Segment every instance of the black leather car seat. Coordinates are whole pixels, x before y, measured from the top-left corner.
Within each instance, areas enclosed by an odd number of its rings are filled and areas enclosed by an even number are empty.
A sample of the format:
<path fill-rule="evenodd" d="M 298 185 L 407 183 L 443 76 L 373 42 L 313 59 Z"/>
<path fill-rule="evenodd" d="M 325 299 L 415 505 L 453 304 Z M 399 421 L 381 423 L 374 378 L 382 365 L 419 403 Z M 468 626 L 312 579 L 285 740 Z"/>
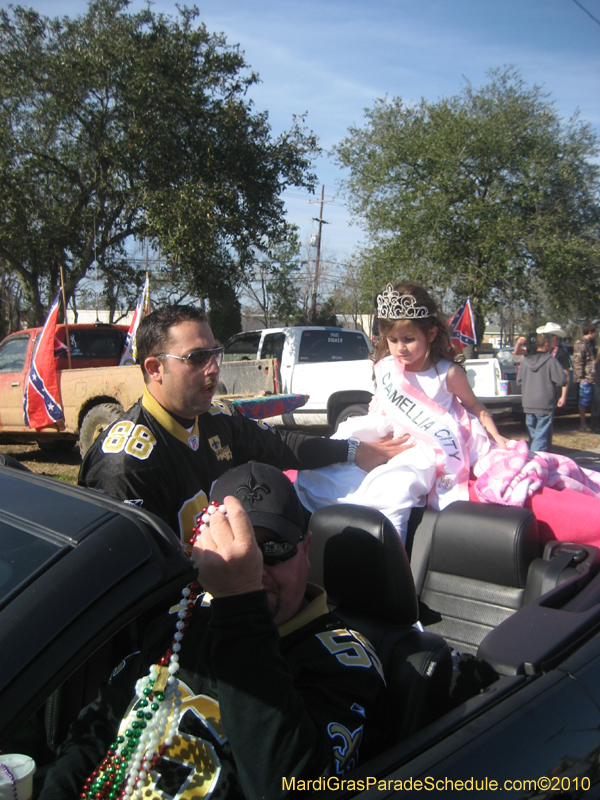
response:
<path fill-rule="evenodd" d="M 433 518 L 430 551 L 420 598 L 421 609 L 420 617 L 427 630 L 441 635 L 458 652 L 475 654 L 479 644 L 487 633 L 522 607 L 526 601 L 526 590 L 528 571 L 531 563 L 541 555 L 536 518 L 529 509 L 458 501 L 449 506 Z"/>
<path fill-rule="evenodd" d="M 452 665 L 451 650 L 440 636 L 424 632 L 413 627 L 418 618 L 418 603 L 407 555 L 395 529 L 386 517 L 376 510 L 349 504 L 341 504 L 320 509 L 312 515 L 309 527 L 313 535 L 310 553 L 311 565 L 309 580 L 324 586 L 336 612 L 347 626 L 366 636 L 375 648 L 382 662 L 388 688 L 390 705 L 390 743 L 401 740 L 443 714 L 448 704 Z"/>

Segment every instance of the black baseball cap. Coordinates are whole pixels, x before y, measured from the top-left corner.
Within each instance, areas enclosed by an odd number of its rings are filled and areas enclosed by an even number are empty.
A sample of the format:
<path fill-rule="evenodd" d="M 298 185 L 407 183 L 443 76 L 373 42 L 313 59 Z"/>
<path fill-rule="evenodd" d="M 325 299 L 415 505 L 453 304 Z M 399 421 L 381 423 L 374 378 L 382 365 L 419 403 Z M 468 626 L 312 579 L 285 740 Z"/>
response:
<path fill-rule="evenodd" d="M 221 503 L 226 496 L 231 495 L 239 500 L 247 513 L 253 526 L 268 528 L 278 534 L 286 541 L 294 545 L 298 543 L 305 532 L 305 515 L 292 483 L 280 470 L 267 464 L 252 461 L 227 471 L 214 483 L 211 492 L 211 500 Z"/>

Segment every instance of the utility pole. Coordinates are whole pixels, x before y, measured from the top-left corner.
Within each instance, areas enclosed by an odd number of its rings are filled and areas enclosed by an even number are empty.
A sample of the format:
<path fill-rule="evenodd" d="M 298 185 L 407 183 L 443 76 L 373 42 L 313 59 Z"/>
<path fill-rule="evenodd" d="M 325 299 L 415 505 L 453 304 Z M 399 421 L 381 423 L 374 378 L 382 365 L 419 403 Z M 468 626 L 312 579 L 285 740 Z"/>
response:
<path fill-rule="evenodd" d="M 317 299 L 319 280 L 320 258 L 322 224 L 329 224 L 323 217 L 323 207 L 325 202 L 332 202 L 333 198 L 326 201 L 324 198 L 324 185 L 322 185 L 319 218 L 312 218 L 319 223 L 317 238 L 314 285 L 309 316 L 309 320 L 311 323 L 315 321 L 317 313 Z M 316 203 L 320 201 L 309 201 L 309 203 Z"/>

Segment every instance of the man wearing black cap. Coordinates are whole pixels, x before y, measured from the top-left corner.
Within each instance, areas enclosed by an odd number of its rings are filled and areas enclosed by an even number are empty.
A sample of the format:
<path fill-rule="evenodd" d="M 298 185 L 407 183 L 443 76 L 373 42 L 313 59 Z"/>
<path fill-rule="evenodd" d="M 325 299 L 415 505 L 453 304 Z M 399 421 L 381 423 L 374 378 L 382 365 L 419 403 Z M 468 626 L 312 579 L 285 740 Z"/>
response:
<path fill-rule="evenodd" d="M 132 800 L 169 796 L 181 800 L 195 796 L 276 800 L 294 792 L 338 787 L 341 777 L 380 747 L 384 722 L 384 681 L 379 660 L 368 640 L 349 630 L 328 609 L 324 590 L 307 583 L 311 532 L 306 532 L 303 511 L 290 481 L 274 467 L 252 462 L 229 471 L 216 482 L 210 496 L 216 504 L 197 534 L 192 556 L 206 594 L 192 592 L 186 600 L 187 612 L 175 608 L 153 627 L 141 653 L 114 675 L 104 693 L 79 716 L 48 777 L 40 800 L 76 800 L 88 775 L 94 771 L 86 796 L 104 799 L 129 787 Z M 151 715 L 160 713 L 161 702 L 168 720 L 163 726 Z M 135 734 L 138 716 L 152 730 Z M 93 771 L 112 744 L 104 768 Z M 146 735 L 150 745 L 137 745 Z M 125 741 L 114 740 L 118 729 Z"/>

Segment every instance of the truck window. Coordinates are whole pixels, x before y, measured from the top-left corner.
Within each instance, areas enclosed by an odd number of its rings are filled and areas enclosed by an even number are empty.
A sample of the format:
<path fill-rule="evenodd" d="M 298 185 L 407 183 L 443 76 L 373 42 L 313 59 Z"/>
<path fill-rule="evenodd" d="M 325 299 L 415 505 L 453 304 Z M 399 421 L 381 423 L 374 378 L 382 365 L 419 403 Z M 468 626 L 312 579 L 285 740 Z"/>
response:
<path fill-rule="evenodd" d="M 520 357 L 515 356 L 510 350 L 502 349 L 496 354 L 502 374 L 502 379 L 513 381 L 516 381 L 517 375 L 517 367 L 520 360 Z"/>
<path fill-rule="evenodd" d="M 363 334 L 357 331 L 345 330 L 308 330 L 302 332 L 299 353 L 299 363 L 314 363 L 325 362 L 363 360 L 369 358 L 369 350 L 367 342 Z"/>
<path fill-rule="evenodd" d="M 25 366 L 25 362 L 30 339 L 28 334 L 23 336 L 17 336 L 10 339 L 0 348 L 0 373 L 18 372 L 22 372 Z"/>
<path fill-rule="evenodd" d="M 268 334 L 264 337 L 261 354 L 261 358 L 268 359 L 277 359 L 281 364 L 282 353 L 285 341 L 285 333 L 279 332 L 281 333 Z"/>
<path fill-rule="evenodd" d="M 120 359 L 124 344 L 124 335 L 122 331 L 108 328 L 87 328 L 83 329 L 69 329 L 69 341 L 72 358 Z"/>
<path fill-rule="evenodd" d="M 225 344 L 224 361 L 256 360 L 259 343 L 260 341 L 261 331 L 240 334 L 233 337 Z"/>

